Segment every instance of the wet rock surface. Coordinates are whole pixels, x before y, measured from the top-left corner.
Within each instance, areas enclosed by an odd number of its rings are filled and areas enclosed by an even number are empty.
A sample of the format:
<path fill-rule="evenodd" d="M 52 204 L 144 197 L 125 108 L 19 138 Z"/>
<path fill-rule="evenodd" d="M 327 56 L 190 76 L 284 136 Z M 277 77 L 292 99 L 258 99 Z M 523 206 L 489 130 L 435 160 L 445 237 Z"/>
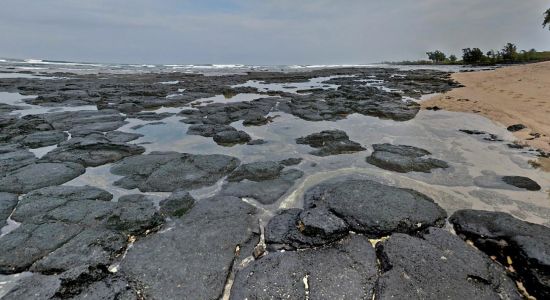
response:
<path fill-rule="evenodd" d="M 303 172 L 296 169 L 289 169 L 283 170 L 285 166 L 281 162 L 268 161 L 266 162 L 259 162 L 242 165 L 230 174 L 227 179 L 228 182 L 223 185 L 221 194 L 239 197 L 253 198 L 263 204 L 273 204 L 291 188 L 297 180 L 303 176 Z"/>
<path fill-rule="evenodd" d="M 268 250 L 282 250 L 280 249 L 293 250 L 299 248 L 307 248 L 324 245 L 337 240 L 348 234 L 349 228 L 346 223 L 325 209 L 301 210 L 303 209 L 289 209 L 278 212 L 269 222 L 266 227 L 265 234 L 265 240 L 268 246 Z"/>
<path fill-rule="evenodd" d="M 7 224 L 6 221 L 10 215 L 17 204 L 18 200 L 18 196 L 15 194 L 0 192 L 0 228 L 1 228 Z"/>
<path fill-rule="evenodd" d="M 121 272 L 133 281 L 143 286 L 142 292 L 145 297 L 176 299 L 217 299 L 221 297 L 225 283 L 233 263 L 251 254 L 251 247 L 246 246 L 257 243 L 257 221 L 254 215 L 255 209 L 237 198 L 231 197 L 218 197 L 201 200 L 186 214 L 176 220 L 172 226 L 138 241 L 128 252 L 126 257 L 121 266 Z"/>
<path fill-rule="evenodd" d="M 385 68 L 338 68 L 324 70 L 205 75 L 184 73 L 86 74 L 57 73 L 47 81 L 35 78 L 0 78 L 0 92 L 21 93 L 23 103 L 0 105 L 0 225 L 12 215 L 0 238 L 0 275 L 20 276 L 13 289 L 10 285 L 4 299 L 220 299 L 223 295 L 232 299 L 312 299 L 449 298 L 518 298 L 512 279 L 524 282 L 528 291 L 541 290 L 546 280 L 545 239 L 519 243 L 506 236 L 506 250 L 518 243 L 528 261 L 512 256 L 515 272 L 507 272 L 489 257 L 443 229 L 447 213 L 429 197 L 414 190 L 399 188 L 405 181 L 342 178 L 316 183 L 339 174 L 342 154 L 363 151 L 370 145 L 352 142 L 345 131 L 325 129 L 342 128 L 337 121 L 363 116 L 365 130 L 371 130 L 370 121 L 375 120 L 391 128 L 408 124 L 418 114 L 419 104 L 406 98 L 447 91 L 457 86 L 446 72 L 426 70 L 407 71 Z M 445 162 L 426 157 L 429 152 L 408 146 L 377 144 L 373 156 L 380 156 L 395 170 L 425 172 L 448 166 Z M 301 136 L 299 142 L 315 148 L 312 154 L 331 158 L 310 157 L 292 140 Z M 186 134 L 203 136 L 214 141 L 204 148 L 197 137 L 178 143 Z M 500 140 L 497 135 L 471 130 L 495 146 Z M 538 237 L 546 234 L 545 228 L 528 231 L 510 221 L 517 234 L 533 231 Z M 315 131 L 292 128 L 285 120 L 302 124 L 315 124 Z M 359 154 L 349 156 L 357 159 L 357 168 L 380 173 L 366 164 Z M 445 208 L 449 201 L 440 193 L 429 194 Z M 506 257 L 478 247 L 508 267 Z M 495 175 L 491 183 L 518 190 Z M 104 190 L 89 186 L 73 186 L 87 183 L 112 189 Z M 527 182 L 513 178 L 515 185 L 531 186 Z M 473 239 L 477 247 L 487 235 Z M 279 152 L 272 145 L 287 143 Z M 316 88 L 303 85 L 318 80 Z M 302 203 L 301 189 L 314 185 L 305 192 Z M 159 149 L 183 152 L 154 152 Z M 388 141 L 385 137 L 368 143 Z M 354 137 L 357 132 L 345 130 Z M 0 296 L 6 292 L 0 285 Z"/>
<path fill-rule="evenodd" d="M 449 166 L 446 162 L 432 158 L 424 158 L 428 155 L 431 155 L 431 153 L 423 149 L 415 147 L 403 145 L 379 144 L 373 144 L 374 152 L 366 159 L 368 163 L 384 169 L 402 173 L 413 172 L 420 172 L 429 173 L 432 169 L 443 168 L 448 168 Z"/>
<path fill-rule="evenodd" d="M 393 234 L 386 240 L 380 243 L 376 247 L 381 266 L 382 272 L 376 286 L 375 293 L 377 299 L 438 299 L 444 294 L 446 299 L 521 299 L 513 281 L 506 274 L 503 268 L 495 263 L 485 255 L 444 230 L 436 228 L 430 228 L 420 237 L 415 237 L 403 234 Z"/>
<path fill-rule="evenodd" d="M 85 168 L 81 165 L 73 162 L 55 163 L 50 163 L 45 162 L 41 163 L 33 163 L 22 167 L 7 173 L 2 177 L 0 179 L 0 191 L 4 192 L 19 193 L 25 193 L 43 187 L 59 185 L 69 181 L 77 177 L 85 172 Z"/>
<path fill-rule="evenodd" d="M 481 187 L 493 188 L 498 189 L 520 190 L 537 191 L 541 189 L 541 187 L 538 183 L 531 179 L 527 177 L 521 176 L 505 176 L 499 175 L 493 172 L 488 171 L 484 171 L 481 176 L 474 178 L 475 184 Z"/>
<path fill-rule="evenodd" d="M 183 216 L 186 212 L 192 208 L 195 203 L 195 199 L 187 192 L 182 190 L 178 190 L 171 194 L 168 198 L 164 199 L 159 203 L 160 207 L 160 211 L 163 215 L 168 216 L 179 217 Z"/>
<path fill-rule="evenodd" d="M 541 189 L 540 185 L 531 179 L 526 177 L 520 176 L 503 176 L 502 179 L 504 182 L 510 185 L 520 188 L 532 191 L 537 191 Z"/>
<path fill-rule="evenodd" d="M 350 140 L 348 136 L 344 131 L 338 130 L 331 130 L 327 131 L 324 131 L 296 139 L 296 144 L 306 144 L 314 148 L 319 148 L 319 150 L 309 152 L 313 155 L 320 156 L 339 155 L 338 154 L 352 153 L 367 150 L 358 143 Z"/>
<path fill-rule="evenodd" d="M 369 180 L 347 180 L 341 182 L 323 183 L 307 191 L 304 197 L 304 209 L 325 208 L 344 220 L 352 230 L 374 237 L 381 237 L 394 232 L 413 233 L 429 226 L 443 226 L 447 213 L 429 197 L 416 191 L 409 189 L 398 188 L 382 184 Z"/>
<path fill-rule="evenodd" d="M 122 198 L 117 202 L 111 202 L 112 195 L 101 189 L 86 186 L 82 187 L 60 186 L 36 190 L 22 197 L 12 215 L 12 219 L 21 223 L 19 227 L 0 238 L 0 273 L 9 274 L 29 270 L 48 274 L 65 271 L 83 265 L 106 265 L 125 249 L 128 234 L 140 234 L 161 224 L 162 221 L 151 201 L 126 201 Z"/>
<path fill-rule="evenodd" d="M 281 252 L 271 253 L 241 270 L 237 274 L 231 290 L 231 299 L 304 299 L 307 294 L 310 299 L 371 299 L 377 276 L 377 266 L 375 253 L 367 238 L 360 235 L 354 235 L 330 246 L 297 252 Z"/>
<path fill-rule="evenodd" d="M 471 240 L 474 245 L 489 255 L 495 256 L 502 264 L 512 266 L 515 271 L 513 275 L 523 282 L 530 293 L 537 298 L 544 299 L 550 297 L 550 228 L 540 225 L 530 223 L 517 219 L 506 213 L 472 210 L 461 210 L 454 213 L 449 220 L 453 225 L 457 233 L 465 239 Z"/>
<path fill-rule="evenodd" d="M 240 162 L 238 159 L 224 155 L 197 155 L 173 152 L 153 152 L 149 154 L 130 157 L 126 158 L 113 166 L 111 169 L 112 174 L 126 176 L 114 183 L 128 189 L 138 188 L 141 192 L 154 191 L 158 191 L 169 192 L 178 189 L 192 189 L 212 185 L 236 168 Z"/>
<path fill-rule="evenodd" d="M 52 130 L 53 131 L 36 132 L 14 138 L 13 137 L 12 142 L 19 143 L 32 149 L 37 148 L 48 146 L 55 145 L 64 141 L 68 139 L 68 133 L 65 132 Z"/>
<path fill-rule="evenodd" d="M 132 144 L 128 144 L 116 141 L 121 139 L 124 140 L 130 137 L 114 136 L 112 141 L 108 136 L 101 134 L 91 134 L 86 136 L 73 138 L 66 142 L 59 144 L 57 148 L 47 153 L 40 161 L 59 162 L 71 162 L 78 163 L 86 167 L 96 167 L 104 164 L 118 161 L 125 157 L 141 154 L 145 151 L 145 148 Z"/>

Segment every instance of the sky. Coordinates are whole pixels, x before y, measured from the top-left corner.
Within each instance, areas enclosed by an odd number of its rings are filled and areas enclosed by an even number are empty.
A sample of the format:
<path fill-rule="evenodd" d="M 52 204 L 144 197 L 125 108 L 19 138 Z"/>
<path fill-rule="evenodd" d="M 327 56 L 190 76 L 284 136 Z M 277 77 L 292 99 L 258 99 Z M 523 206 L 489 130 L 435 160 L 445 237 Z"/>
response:
<path fill-rule="evenodd" d="M 437 49 L 460 56 L 462 47 L 478 47 L 484 50 L 499 49 L 507 42 L 513 42 L 521 49 L 550 50 L 550 30 L 542 28 L 543 12 L 550 7 L 549 0 L 276 0 L 53 0 L 0 0 L 0 57 L 97 62 L 166 64 L 257 64 L 268 65 L 291 64 L 357 64 L 425 58 L 425 52 Z"/>

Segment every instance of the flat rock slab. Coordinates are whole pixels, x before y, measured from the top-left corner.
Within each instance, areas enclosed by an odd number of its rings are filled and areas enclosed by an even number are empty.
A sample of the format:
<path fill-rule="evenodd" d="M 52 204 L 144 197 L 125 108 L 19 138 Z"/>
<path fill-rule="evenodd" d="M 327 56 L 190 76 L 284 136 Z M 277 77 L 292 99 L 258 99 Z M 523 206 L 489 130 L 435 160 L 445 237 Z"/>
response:
<path fill-rule="evenodd" d="M 26 135 L 22 136 L 12 139 L 12 142 L 16 142 L 26 146 L 32 149 L 34 148 L 38 148 L 42 147 L 55 145 L 62 142 L 67 140 L 68 136 L 68 133 L 60 131 L 39 131 Z"/>
<path fill-rule="evenodd" d="M 25 193 L 37 189 L 49 186 L 59 185 L 69 181 L 77 177 L 85 172 L 85 168 L 79 164 L 71 162 L 65 162 L 61 163 L 33 163 L 15 170 L 7 173 L 4 177 L 0 178 L 0 191 L 15 193 Z"/>
<path fill-rule="evenodd" d="M 114 184 L 130 190 L 138 187 L 141 192 L 170 192 L 180 189 L 190 190 L 212 185 L 235 169 L 241 163 L 238 159 L 230 156 L 222 155 L 197 155 L 184 153 L 170 152 L 153 152 L 149 154 L 128 157 L 117 163 L 110 169 L 113 174 L 125 176 Z"/>
<path fill-rule="evenodd" d="M 178 217 L 182 216 L 193 207 L 195 203 L 195 199 L 187 192 L 182 190 L 174 191 L 168 198 L 162 200 L 159 204 L 161 213 L 166 216 Z"/>
<path fill-rule="evenodd" d="M 369 236 L 380 237 L 396 232 L 407 233 L 413 233 L 430 226 L 443 226 L 446 218 L 446 212 L 429 197 L 414 190 L 394 187 L 382 184 L 369 180 L 343 180 L 339 182 L 322 183 L 308 190 L 304 197 L 304 210 L 319 207 L 323 207 L 342 219 L 349 225 L 352 230 L 363 233 Z"/>
<path fill-rule="evenodd" d="M 296 139 L 296 144 L 306 144 L 314 148 L 318 148 L 320 149 L 309 153 L 318 156 L 325 156 L 342 154 L 358 152 L 366 150 L 360 144 L 350 140 L 348 136 L 344 131 L 338 130 L 327 130 Z"/>
<path fill-rule="evenodd" d="M 377 244 L 377 251 L 381 266 L 382 272 L 376 286 L 375 294 L 377 299 L 517 299 L 521 299 L 513 281 L 507 275 L 504 269 L 479 251 L 465 243 L 459 238 L 442 229 L 436 228 L 429 228 L 425 234 L 420 238 L 402 234 L 393 234 L 386 240 Z"/>
<path fill-rule="evenodd" d="M 162 224 L 162 220 L 151 201 L 125 201 L 121 199 L 117 202 L 111 202 L 112 195 L 103 190 L 87 186 L 82 187 L 58 186 L 34 191 L 21 198 L 12 216 L 13 220 L 22 223 L 19 227 L 0 238 L 0 274 L 9 274 L 29 270 L 48 274 L 65 271 L 84 265 L 97 266 L 106 266 L 117 256 L 121 254 L 127 245 L 128 234 L 139 235 Z"/>
<path fill-rule="evenodd" d="M 59 146 L 42 157 L 41 161 L 60 162 L 72 162 L 81 164 L 87 167 L 94 167 L 109 163 L 118 161 L 125 157 L 141 154 L 146 150 L 141 146 L 112 141 L 106 136 L 93 134 L 83 137 L 77 137 L 61 144 Z"/>
<path fill-rule="evenodd" d="M 380 144 L 373 144 L 374 152 L 365 160 L 369 163 L 383 169 L 402 173 L 413 172 L 411 171 L 429 173 L 432 169 L 441 168 L 448 168 L 449 166 L 446 162 L 432 158 L 424 158 L 431 153 L 423 149 L 411 146 L 402 145 Z"/>
<path fill-rule="evenodd" d="M 349 228 L 345 222 L 331 213 L 322 208 L 316 208 L 311 210 L 293 209 L 289 209 L 280 211 L 270 219 L 265 229 L 265 241 L 269 250 L 292 250 L 302 248 L 309 248 L 324 245 L 339 240 L 348 234 Z"/>
<path fill-rule="evenodd" d="M 263 204 L 273 204 L 291 188 L 297 180 L 303 176 L 303 172 L 296 169 L 283 170 L 284 166 L 277 162 L 257 162 L 259 163 L 243 164 L 228 176 L 228 182 L 223 185 L 221 194 L 230 196 L 252 198 Z"/>
<path fill-rule="evenodd" d="M 474 183 L 478 186 L 482 187 L 499 189 L 518 190 L 538 191 L 542 188 L 538 183 L 531 179 L 527 177 L 521 176 L 504 176 L 498 175 L 493 172 L 488 171 L 484 171 L 482 175 L 474 178 Z"/>
<path fill-rule="evenodd" d="M 255 208 L 235 197 L 217 197 L 201 200 L 186 214 L 175 220 L 175 224 L 153 235 L 148 236 L 136 242 L 127 254 L 121 265 L 121 272 L 127 276 L 131 281 L 136 282 L 141 286 L 145 297 L 156 299 L 217 299 L 221 298 L 224 286 L 233 263 L 239 256 L 246 257 L 252 253 L 243 253 L 258 241 L 257 226 L 257 220 L 254 215 Z M 235 250 L 240 244 L 240 251 Z"/>
<path fill-rule="evenodd" d="M 38 299 L 114 299 L 135 300 L 140 299 L 135 290 L 123 277 L 107 273 L 105 270 L 91 267 L 82 267 L 54 275 L 43 275 L 38 273 L 34 273 L 30 276 L 21 279 L 17 284 L 3 299 L 15 300 Z"/>
<path fill-rule="evenodd" d="M 472 240 L 478 248 L 490 255 L 494 255 L 505 265 L 509 265 L 508 255 L 511 259 L 512 265 L 530 294 L 540 299 L 550 299 L 550 228 L 541 225 L 529 223 L 515 218 L 506 213 L 472 210 L 459 210 L 448 219 L 453 225 L 457 233 L 466 239 Z"/>
<path fill-rule="evenodd" d="M 237 273 L 232 287 L 230 299 L 306 299 L 306 295 L 311 299 L 371 299 L 377 276 L 377 265 L 375 251 L 366 237 L 359 235 L 353 235 L 330 246 L 296 252 L 273 252 L 260 259 L 255 261 Z"/>
<path fill-rule="evenodd" d="M 26 149 L 21 148 L 20 145 L 14 144 L 11 144 L 0 147 L 0 177 L 4 176 L 10 172 L 20 168 L 24 166 L 29 165 L 35 162 L 36 158 L 34 154 Z"/>
<path fill-rule="evenodd" d="M 0 192 L 0 228 L 4 227 L 7 224 L 6 221 L 10 215 L 17 204 L 18 200 L 18 196 L 19 195 L 10 193 Z"/>
<path fill-rule="evenodd" d="M 527 177 L 521 176 L 503 176 L 501 180 L 508 184 L 513 186 L 531 191 L 537 191 L 541 189 L 541 187 L 538 183 L 531 179 Z"/>

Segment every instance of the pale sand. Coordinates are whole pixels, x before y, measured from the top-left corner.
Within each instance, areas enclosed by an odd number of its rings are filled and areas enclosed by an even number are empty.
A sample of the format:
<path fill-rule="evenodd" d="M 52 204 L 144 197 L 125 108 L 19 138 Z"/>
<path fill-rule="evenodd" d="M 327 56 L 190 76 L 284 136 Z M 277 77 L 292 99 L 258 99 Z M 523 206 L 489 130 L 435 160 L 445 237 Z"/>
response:
<path fill-rule="evenodd" d="M 496 70 L 453 74 L 452 78 L 465 86 L 437 96 L 422 102 L 422 108 L 436 106 L 445 110 L 477 113 L 505 126 L 521 123 L 528 127 L 515 133 L 519 143 L 550 152 L 550 62 L 504 67 Z M 539 133 L 541 137 L 532 139 L 531 133 Z M 548 164 L 548 160 L 538 161 L 543 164 Z M 464 128 L 471 129 L 476 128 L 468 128 L 466 123 Z"/>

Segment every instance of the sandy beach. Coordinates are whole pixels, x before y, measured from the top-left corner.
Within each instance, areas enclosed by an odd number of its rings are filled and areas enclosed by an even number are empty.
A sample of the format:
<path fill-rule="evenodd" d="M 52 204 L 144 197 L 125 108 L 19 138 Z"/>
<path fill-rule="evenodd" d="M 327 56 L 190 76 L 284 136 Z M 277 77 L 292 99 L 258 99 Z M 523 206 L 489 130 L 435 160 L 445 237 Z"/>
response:
<path fill-rule="evenodd" d="M 452 74 L 452 78 L 465 86 L 427 100 L 422 103 L 423 108 L 436 106 L 449 111 L 470 112 L 480 114 L 494 121 L 507 127 L 516 124 L 524 124 L 526 128 L 514 133 L 521 144 L 546 151 L 550 151 L 550 62 L 505 67 L 490 71 L 459 73 Z"/>

